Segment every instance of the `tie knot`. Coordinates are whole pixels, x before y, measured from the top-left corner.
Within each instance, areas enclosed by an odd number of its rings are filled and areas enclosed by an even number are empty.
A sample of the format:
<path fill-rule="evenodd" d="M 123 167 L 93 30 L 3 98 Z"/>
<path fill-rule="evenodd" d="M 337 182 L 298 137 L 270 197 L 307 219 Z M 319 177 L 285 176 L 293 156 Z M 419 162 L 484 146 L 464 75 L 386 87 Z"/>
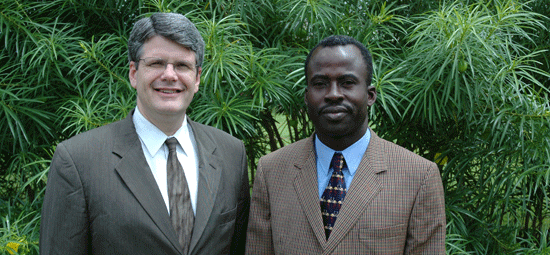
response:
<path fill-rule="evenodd" d="M 165 142 L 168 147 L 170 153 L 171 152 L 175 152 L 176 150 L 176 146 L 178 143 L 177 139 L 174 137 L 170 137 L 172 138 L 168 138 Z"/>
<path fill-rule="evenodd" d="M 341 171 L 343 167 L 344 163 L 344 158 L 341 152 L 335 152 L 331 161 L 331 167 L 332 167 L 334 171 Z"/>

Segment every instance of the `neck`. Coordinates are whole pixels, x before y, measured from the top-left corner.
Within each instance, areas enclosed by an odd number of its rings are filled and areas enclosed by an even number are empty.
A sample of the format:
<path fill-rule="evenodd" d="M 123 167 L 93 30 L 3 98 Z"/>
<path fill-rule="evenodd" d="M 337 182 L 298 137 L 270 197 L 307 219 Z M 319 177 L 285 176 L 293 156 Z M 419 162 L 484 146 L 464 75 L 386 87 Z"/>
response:
<path fill-rule="evenodd" d="M 349 134 L 343 135 L 322 134 L 318 133 L 316 134 L 320 141 L 328 147 L 336 151 L 342 151 L 349 147 L 355 143 L 364 136 L 366 132 L 369 132 L 367 127 L 363 132 L 359 132 L 355 135 L 347 135 Z"/>
<path fill-rule="evenodd" d="M 183 123 L 183 118 L 186 116 L 182 116 L 184 117 L 176 120 L 171 120 L 165 119 L 153 121 L 149 120 L 164 133 L 168 136 L 175 134 L 178 129 L 180 129 Z"/>
<path fill-rule="evenodd" d="M 139 111 L 144 117 L 146 119 L 158 128 L 165 134 L 168 136 L 170 136 L 176 133 L 178 129 L 180 129 L 183 123 L 184 119 L 186 115 L 185 113 L 181 114 L 180 113 L 176 114 L 161 114 L 145 112 L 138 106 Z"/>

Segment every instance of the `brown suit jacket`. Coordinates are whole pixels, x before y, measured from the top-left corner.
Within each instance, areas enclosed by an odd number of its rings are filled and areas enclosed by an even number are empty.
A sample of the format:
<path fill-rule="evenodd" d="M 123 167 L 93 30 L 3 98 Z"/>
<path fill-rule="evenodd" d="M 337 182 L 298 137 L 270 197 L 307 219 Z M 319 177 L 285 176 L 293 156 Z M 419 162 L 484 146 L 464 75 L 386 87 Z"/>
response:
<path fill-rule="evenodd" d="M 318 194 L 316 162 L 313 136 L 294 143 L 265 156 L 260 159 L 252 193 L 250 217 L 247 236 L 247 254 L 438 254 L 445 254 L 445 210 L 443 189 L 440 174 L 435 164 L 393 143 L 383 140 L 371 131 L 371 140 L 349 188 L 332 232 L 327 242 L 325 237 Z"/>
<path fill-rule="evenodd" d="M 58 145 L 51 164 L 42 212 L 40 244 L 40 254 L 72 254 L 132 254 L 173 254 L 184 255 L 178 241 L 162 196 L 146 160 L 130 114 L 127 118 L 122 120 L 78 135 Z M 250 199 L 246 156 L 243 143 L 237 139 L 224 132 L 214 128 L 190 121 L 197 146 L 199 162 L 199 177 L 195 223 L 190 244 L 189 254 L 229 254 L 244 253 L 244 246 Z"/>

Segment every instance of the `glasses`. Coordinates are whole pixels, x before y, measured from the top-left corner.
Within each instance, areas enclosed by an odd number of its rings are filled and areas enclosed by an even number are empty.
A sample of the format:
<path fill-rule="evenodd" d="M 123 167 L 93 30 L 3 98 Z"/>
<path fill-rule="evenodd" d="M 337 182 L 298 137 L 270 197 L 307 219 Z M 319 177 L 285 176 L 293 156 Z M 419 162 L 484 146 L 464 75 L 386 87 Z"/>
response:
<path fill-rule="evenodd" d="M 185 73 L 194 70 L 194 66 L 190 63 L 186 61 L 179 61 L 177 60 L 173 62 L 169 62 L 166 60 L 161 58 L 151 57 L 147 57 L 149 58 L 143 58 L 138 61 L 142 61 L 147 69 L 157 72 L 162 72 L 166 70 L 168 64 L 172 64 L 174 70 L 178 73 Z"/>

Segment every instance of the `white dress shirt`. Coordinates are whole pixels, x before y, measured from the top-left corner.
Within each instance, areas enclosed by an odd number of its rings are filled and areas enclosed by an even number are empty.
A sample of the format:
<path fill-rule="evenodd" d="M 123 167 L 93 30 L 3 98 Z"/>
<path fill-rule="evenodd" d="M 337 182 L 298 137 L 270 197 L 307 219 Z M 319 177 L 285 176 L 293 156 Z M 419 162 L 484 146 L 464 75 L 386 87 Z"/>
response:
<path fill-rule="evenodd" d="M 169 152 L 168 148 L 165 143 L 167 138 L 174 137 L 178 140 L 179 144 L 177 147 L 177 157 L 181 164 L 187 181 L 190 193 L 190 197 L 194 213 L 196 214 L 196 206 L 198 183 L 198 156 L 196 152 L 196 143 L 193 134 L 186 117 L 185 117 L 181 127 L 176 132 L 173 136 L 167 136 L 158 128 L 143 116 L 136 107 L 133 117 L 133 121 L 138 135 L 140 139 L 142 148 L 146 159 L 159 188 L 169 213 L 169 203 L 167 183 L 167 160 Z"/>

